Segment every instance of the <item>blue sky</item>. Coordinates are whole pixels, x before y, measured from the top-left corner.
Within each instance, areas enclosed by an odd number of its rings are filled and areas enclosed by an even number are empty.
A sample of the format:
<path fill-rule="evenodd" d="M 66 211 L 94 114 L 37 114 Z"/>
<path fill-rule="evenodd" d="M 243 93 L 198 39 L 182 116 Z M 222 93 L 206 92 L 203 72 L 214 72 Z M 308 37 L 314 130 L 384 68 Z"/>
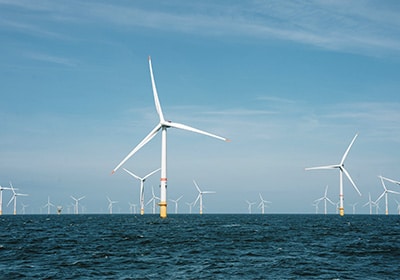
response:
<path fill-rule="evenodd" d="M 180 212 L 188 212 L 187 202 L 193 201 L 197 195 L 193 179 L 204 189 L 217 192 L 204 198 L 205 213 L 247 213 L 246 200 L 257 201 L 259 192 L 272 203 L 266 213 L 314 213 L 313 201 L 324 195 L 325 185 L 329 185 L 328 195 L 334 202 L 338 200 L 339 171 L 304 171 L 305 167 L 338 163 L 355 134 L 360 133 L 346 160 L 346 167 L 363 195 L 359 197 L 348 181 L 344 180 L 345 212 L 351 213 L 350 203 L 358 202 L 357 213 L 368 213 L 368 208 L 359 206 L 368 201 L 368 192 L 375 200 L 383 191 L 378 174 L 400 181 L 399 163 L 400 153 L 400 26 L 399 1 L 167 1 L 47 1 L 0 0 L 0 72 L 0 184 L 7 187 L 10 181 L 22 192 L 31 196 L 18 199 L 28 205 L 27 213 L 38 213 L 49 197 L 54 204 L 63 205 L 65 213 L 73 202 L 69 195 L 87 197 L 82 201 L 87 213 L 107 212 L 107 197 L 120 202 L 114 206 L 114 212 L 129 212 L 128 202 L 139 203 L 139 183 L 120 170 L 111 177 L 110 172 L 158 122 L 152 94 L 147 58 L 151 55 L 160 101 L 166 118 L 232 139 L 230 143 L 174 129 L 168 130 L 168 198 L 175 199 L 184 194 L 179 205 Z M 123 166 L 142 177 L 160 166 L 160 136 L 157 136 Z M 151 196 L 151 185 L 158 194 L 159 173 L 146 181 L 146 202 Z M 389 196 L 390 213 L 395 213 L 400 196 Z M 4 204 L 10 199 L 10 192 L 3 192 Z M 400 186 L 387 183 L 388 188 L 400 191 Z M 170 202 L 168 212 L 173 213 L 174 204 Z M 7 214 L 12 211 L 10 206 L 2 210 Z M 253 213 L 261 212 L 254 206 Z"/>

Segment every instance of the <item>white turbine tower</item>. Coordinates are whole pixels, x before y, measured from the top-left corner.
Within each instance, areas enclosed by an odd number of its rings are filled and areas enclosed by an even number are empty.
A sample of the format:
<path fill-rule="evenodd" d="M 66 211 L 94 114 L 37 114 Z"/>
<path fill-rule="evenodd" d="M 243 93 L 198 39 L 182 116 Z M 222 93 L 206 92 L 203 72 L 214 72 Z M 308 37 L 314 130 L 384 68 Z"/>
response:
<path fill-rule="evenodd" d="M 48 195 L 48 200 L 47 204 L 46 204 L 42 207 L 45 208 L 47 207 L 48 211 L 47 210 L 48 213 L 46 214 L 50 214 L 50 207 L 55 207 L 55 205 L 50 202 L 50 198 Z"/>
<path fill-rule="evenodd" d="M 260 208 L 261 208 L 262 215 L 263 214 L 265 213 L 265 207 L 268 207 L 267 204 L 272 203 L 272 202 L 264 200 L 261 194 L 262 193 L 259 193 L 260 200 L 261 200 L 259 205 L 257 206 Z"/>
<path fill-rule="evenodd" d="M 388 215 L 388 193 L 396 194 L 400 194 L 400 192 L 393 191 L 386 188 L 386 186 L 384 182 L 384 180 L 387 180 L 387 178 L 380 176 L 378 176 L 381 180 L 382 185 L 384 189 L 383 193 L 380 195 L 376 201 L 376 204 L 384 195 L 385 197 L 385 214 Z M 388 181 L 394 181 L 389 179 Z"/>
<path fill-rule="evenodd" d="M 128 174 L 139 180 L 140 180 L 140 214 L 143 215 L 144 213 L 144 183 L 148 177 L 149 177 L 161 169 L 162 168 L 159 168 L 155 170 L 143 177 L 143 178 L 136 175 L 132 172 L 124 168 L 123 168 Z"/>
<path fill-rule="evenodd" d="M 195 201 L 194 202 L 193 206 L 195 206 L 198 200 L 199 202 L 199 213 L 202 214 L 203 212 L 203 202 L 202 197 L 203 199 L 203 194 L 211 194 L 216 192 L 214 191 L 201 191 L 197 183 L 196 183 L 194 179 L 193 181 L 199 193 Z"/>
<path fill-rule="evenodd" d="M 28 194 L 26 194 L 16 193 L 14 188 L 13 187 L 12 183 L 10 181 L 10 186 L 13 193 L 13 194 L 10 200 L 7 205 L 8 206 L 12 201 L 14 202 L 14 206 L 13 213 L 15 216 L 17 213 L 17 207 L 16 209 L 17 201 L 17 196 L 28 196 Z"/>
<path fill-rule="evenodd" d="M 356 191 L 361 197 L 361 194 L 351 177 L 347 170 L 346 170 L 344 166 L 344 162 L 354 142 L 358 135 L 359 134 L 356 134 L 345 152 L 339 164 L 325 166 L 306 168 L 305 170 L 329 169 L 339 169 L 340 173 L 339 204 L 339 212 L 340 216 L 344 216 L 344 204 L 343 179 L 343 173 L 344 173 L 351 183 Z"/>
<path fill-rule="evenodd" d="M 246 203 L 248 204 L 248 213 L 251 214 L 252 214 L 252 205 L 255 205 L 257 203 L 255 202 L 251 202 L 247 200 L 246 199 Z"/>
<path fill-rule="evenodd" d="M 159 100 L 157 91 L 154 79 L 152 67 L 151 59 L 149 56 L 149 65 L 152 87 L 155 104 L 156 109 L 159 117 L 159 122 L 153 130 L 113 169 L 112 173 L 114 173 L 132 156 L 146 144 L 161 130 L 162 134 L 161 147 L 161 168 L 160 191 L 160 218 L 166 218 L 167 216 L 167 148 L 167 129 L 172 127 L 175 128 L 189 131 L 205 135 L 219 139 L 225 141 L 230 141 L 227 139 L 219 136 L 197 129 L 191 127 L 186 125 L 165 120 Z"/>
<path fill-rule="evenodd" d="M 79 201 L 85 198 L 85 196 L 83 196 L 79 198 L 78 199 L 72 196 L 69 196 L 75 201 L 74 210 L 75 214 L 79 214 Z"/>
<path fill-rule="evenodd" d="M 109 203 L 108 207 L 109 211 L 110 215 L 111 214 L 113 213 L 112 208 L 113 210 L 113 204 L 118 203 L 118 201 L 112 201 L 108 196 L 106 197 Z"/>
<path fill-rule="evenodd" d="M 178 204 L 179 200 L 183 197 L 183 195 L 178 198 L 179 199 L 174 200 L 170 199 L 171 201 L 175 203 L 175 214 L 179 213 L 178 212 Z"/>
<path fill-rule="evenodd" d="M 156 200 L 160 200 L 160 198 L 156 196 L 155 197 L 154 190 L 153 186 L 152 185 L 152 197 L 146 204 L 146 206 L 152 202 L 153 202 L 153 212 L 151 213 L 155 214 L 156 202 Z"/>
<path fill-rule="evenodd" d="M 0 215 L 2 215 L 2 199 L 3 201 L 2 197 L 2 194 L 3 190 L 12 190 L 11 188 L 5 187 L 0 186 Z"/>
<path fill-rule="evenodd" d="M 327 202 L 332 203 L 330 204 L 335 205 L 335 203 L 330 200 L 327 196 L 328 186 L 326 186 L 324 196 L 320 198 L 315 200 L 314 202 L 317 202 L 324 201 L 324 213 L 326 216 L 327 212 Z"/>

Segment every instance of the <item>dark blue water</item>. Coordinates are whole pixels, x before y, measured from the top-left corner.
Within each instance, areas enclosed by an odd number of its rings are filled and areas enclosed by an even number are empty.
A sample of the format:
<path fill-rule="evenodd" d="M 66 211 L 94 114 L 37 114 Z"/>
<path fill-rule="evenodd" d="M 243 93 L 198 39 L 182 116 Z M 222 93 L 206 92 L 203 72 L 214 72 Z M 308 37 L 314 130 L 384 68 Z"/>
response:
<path fill-rule="evenodd" d="M 0 279 L 212 279 L 400 279 L 400 216 L 357 215 L 341 217 L 334 215 L 171 215 L 163 220 L 155 215 L 21 215 L 13 216 L 0 216 Z"/>

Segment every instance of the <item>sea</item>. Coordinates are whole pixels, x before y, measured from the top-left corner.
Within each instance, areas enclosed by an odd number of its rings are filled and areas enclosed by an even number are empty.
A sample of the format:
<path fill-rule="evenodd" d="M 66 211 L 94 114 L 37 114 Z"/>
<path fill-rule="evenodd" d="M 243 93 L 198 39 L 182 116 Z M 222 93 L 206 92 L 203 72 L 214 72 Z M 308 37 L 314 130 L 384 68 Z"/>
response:
<path fill-rule="evenodd" d="M 0 279 L 400 279 L 400 215 L 346 215 L 342 217 L 338 215 L 296 214 L 171 214 L 164 220 L 157 215 L 113 214 L 92 215 L 88 214 L 71 215 L 0 215 Z"/>

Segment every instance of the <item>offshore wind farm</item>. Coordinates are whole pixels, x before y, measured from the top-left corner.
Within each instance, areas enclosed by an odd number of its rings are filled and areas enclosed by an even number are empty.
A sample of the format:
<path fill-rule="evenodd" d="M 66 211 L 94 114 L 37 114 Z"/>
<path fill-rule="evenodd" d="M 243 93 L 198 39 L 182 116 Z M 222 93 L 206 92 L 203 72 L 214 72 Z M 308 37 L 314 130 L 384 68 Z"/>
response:
<path fill-rule="evenodd" d="M 160 1 L 0 0 L 0 191 L 0 257 L 3 279 L 382 279 L 397 279 L 399 275 L 400 233 L 400 3 L 396 1 L 192 1 Z"/>
<path fill-rule="evenodd" d="M 107 194 L 119 201 L 122 212 L 129 213 L 129 202 L 143 206 L 147 201 L 140 199 L 139 183 L 119 172 L 109 177 L 109 171 L 156 125 L 166 127 L 172 125 L 166 117 L 233 139 L 231 143 L 168 128 L 168 196 L 162 198 L 159 186 L 162 175 L 148 178 L 143 194 L 151 198 L 151 185 L 165 204 L 174 204 L 168 199 L 184 195 L 185 203 L 192 203 L 197 196 L 192 184 L 193 178 L 214 188 L 216 194 L 207 197 L 207 213 L 247 213 L 245 200 L 256 201 L 260 192 L 272 202 L 267 213 L 315 213 L 311 202 L 329 185 L 332 202 L 337 203 L 340 199 L 338 173 L 326 171 L 304 172 L 304 168 L 337 161 L 353 135 L 360 133 L 346 160 L 346 168 L 361 194 L 361 198 L 343 172 L 343 208 L 357 202 L 362 205 L 368 202 L 368 192 L 374 202 L 383 193 L 376 177 L 382 174 L 399 181 L 398 91 L 400 87 L 398 73 L 396 18 L 389 15 L 398 8 L 394 3 L 381 4 L 379 13 L 368 5 L 362 8 L 361 15 L 354 16 L 359 31 L 342 19 L 352 15 L 339 16 L 344 12 L 357 9 L 344 9 L 349 3 L 328 4 L 286 3 L 267 7 L 260 3 L 233 7 L 228 12 L 222 3 L 197 12 L 193 5 L 187 3 L 181 15 L 163 5 L 155 7 L 117 2 L 108 9 L 95 0 L 77 10 L 75 1 L 61 10 L 59 2 L 46 6 L 45 2 L 35 8 L 27 4 L 1 3 L 2 24 L 5 41 L 0 50 L 7 55 L 0 62 L 2 66 L 0 125 L 0 186 L 9 187 L 9 181 L 15 182 L 30 197 L 18 197 L 17 202 L 29 203 L 26 213 L 39 213 L 48 195 L 53 204 L 63 206 L 62 213 L 73 212 L 69 195 L 83 193 L 87 197 L 82 203 L 87 213 L 108 213 L 108 208 L 101 203 Z M 161 167 L 162 136 L 158 134 L 121 166 L 140 176 Z M 154 11 L 159 9 L 163 23 L 140 23 L 140 18 L 153 18 Z M 6 207 L 12 192 L 4 190 L 3 213 L 12 214 L 14 205 Z M 388 195 L 388 213 L 397 213 L 396 196 Z M 153 56 L 156 77 L 149 78 L 149 55 Z M 293 11 L 303 11 L 305 17 L 288 17 Z M 357 214 L 369 214 L 369 207 L 359 207 Z M 114 12 L 116 8 L 126 19 L 123 23 Z M 185 22 L 193 22 L 185 32 L 180 17 Z M 327 212 L 336 214 L 336 208 L 330 204 Z M 128 17 L 134 10 L 144 17 Z M 337 34 L 353 39 L 343 41 Z M 221 19 L 216 21 L 213 16 L 220 13 Z M 61 18 L 77 19 L 65 23 Z M 41 10 L 48 11 L 47 17 L 40 14 Z M 399 191 L 399 185 L 393 185 L 393 191 Z M 324 14 L 332 15 L 331 21 Z"/>

